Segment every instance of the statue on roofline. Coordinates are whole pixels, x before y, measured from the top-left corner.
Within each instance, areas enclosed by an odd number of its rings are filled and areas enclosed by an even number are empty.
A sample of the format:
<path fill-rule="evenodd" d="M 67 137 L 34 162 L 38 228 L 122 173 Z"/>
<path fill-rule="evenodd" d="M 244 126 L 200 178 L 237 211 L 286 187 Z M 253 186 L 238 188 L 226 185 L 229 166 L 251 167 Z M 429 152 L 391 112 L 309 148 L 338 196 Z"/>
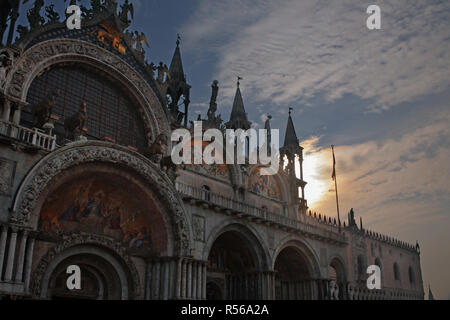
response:
<path fill-rule="evenodd" d="M 59 94 L 59 89 L 53 89 L 41 102 L 37 104 L 32 107 L 32 112 L 34 121 L 34 125 L 39 128 L 43 128 L 44 125 L 50 121 L 50 118 L 56 105 L 55 101 Z"/>
<path fill-rule="evenodd" d="M 217 105 L 216 101 L 219 89 L 217 80 L 214 80 L 211 86 L 212 90 L 211 98 L 210 101 L 210 105 L 209 109 L 207 113 L 208 121 L 209 119 L 211 121 L 216 119 L 215 113 L 217 110 Z"/>
<path fill-rule="evenodd" d="M 87 117 L 87 104 L 83 101 L 81 104 L 78 112 L 65 120 L 64 125 L 65 132 L 66 138 L 74 140 L 78 137 L 83 136 L 85 131 L 88 131 L 85 129 Z"/>
<path fill-rule="evenodd" d="M 128 19 L 129 15 L 130 12 L 131 16 L 131 19 L 134 19 L 134 9 L 133 4 L 129 3 L 129 0 L 126 0 L 122 6 L 121 4 L 121 10 L 118 16 L 119 19 L 122 25 L 122 30 L 123 30 L 127 29 L 130 25 L 131 24 L 131 20 Z"/>

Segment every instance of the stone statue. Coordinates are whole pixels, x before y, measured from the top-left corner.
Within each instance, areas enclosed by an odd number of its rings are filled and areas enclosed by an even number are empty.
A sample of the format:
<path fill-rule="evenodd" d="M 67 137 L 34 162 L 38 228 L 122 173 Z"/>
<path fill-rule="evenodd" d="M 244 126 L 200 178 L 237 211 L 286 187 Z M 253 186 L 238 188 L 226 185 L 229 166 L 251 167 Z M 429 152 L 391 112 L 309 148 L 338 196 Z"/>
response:
<path fill-rule="evenodd" d="M 138 31 L 135 31 L 133 39 L 133 46 L 136 45 L 136 46 L 135 50 L 139 53 L 145 54 L 145 52 L 143 49 L 143 43 L 144 41 L 148 48 L 150 45 L 146 36 L 142 31 L 140 35 Z"/>
<path fill-rule="evenodd" d="M 176 170 L 177 172 L 177 167 L 172 161 L 171 156 L 165 156 L 167 152 L 168 148 L 168 144 L 166 135 L 160 133 L 157 137 L 154 143 L 149 147 L 142 149 L 141 152 L 142 154 L 153 162 L 159 165 L 162 170 L 166 172 L 166 173 L 173 182 L 177 176 Z"/>
<path fill-rule="evenodd" d="M 32 112 L 34 121 L 34 125 L 39 128 L 43 128 L 44 125 L 49 121 L 54 109 L 56 104 L 55 100 L 59 95 L 59 90 L 55 89 L 38 104 L 32 107 Z"/>
<path fill-rule="evenodd" d="M 131 23 L 131 22 L 128 18 L 129 16 L 129 12 L 131 15 L 131 19 L 134 19 L 134 9 L 133 4 L 131 4 L 130 5 L 129 0 L 126 0 L 122 6 L 121 4 L 121 10 L 118 16 L 123 28 L 121 29 L 123 30 L 129 27 Z"/>
<path fill-rule="evenodd" d="M 174 182 L 178 175 L 177 172 L 177 168 L 176 164 L 173 163 L 172 158 L 171 156 L 165 156 L 167 157 L 163 157 L 160 163 L 161 169 L 166 172 L 166 173 L 171 180 Z"/>
<path fill-rule="evenodd" d="M 44 5 L 44 0 L 35 0 L 34 3 L 34 7 L 29 10 L 28 9 L 27 15 L 28 21 L 30 25 L 30 30 L 36 29 L 45 23 L 45 19 L 41 16 L 40 12 Z"/>
<path fill-rule="evenodd" d="M 158 73 L 157 76 L 157 80 L 159 83 L 163 83 L 164 81 L 164 77 L 166 70 L 168 70 L 167 66 L 161 62 L 160 62 L 157 68 Z"/>
<path fill-rule="evenodd" d="M 211 86 L 212 90 L 211 98 L 210 101 L 210 105 L 209 109 L 207 113 L 208 120 L 212 121 L 215 120 L 215 113 L 217 110 L 217 105 L 216 101 L 219 89 L 217 80 L 214 80 Z"/>
<path fill-rule="evenodd" d="M 9 51 L 3 50 L 5 51 L 0 51 L 0 89 L 4 86 L 8 72 L 12 64 L 12 58 L 8 52 Z"/>
<path fill-rule="evenodd" d="M 156 69 L 157 69 L 154 63 L 152 61 L 149 65 L 146 61 L 145 63 L 146 69 L 147 71 L 150 75 L 153 80 L 154 78 Z"/>
<path fill-rule="evenodd" d="M 146 157 L 156 163 L 160 163 L 164 155 L 166 154 L 168 147 L 167 137 L 163 134 L 159 134 L 156 139 L 154 143 L 149 147 L 143 149 L 141 153 Z"/>
<path fill-rule="evenodd" d="M 219 89 L 218 84 L 219 82 L 216 80 L 214 80 L 211 86 L 212 90 L 211 98 L 210 101 L 210 105 L 215 104 L 216 104 L 216 101 L 218 94 Z"/>
<path fill-rule="evenodd" d="M 349 213 L 349 227 L 354 226 L 356 226 L 356 223 L 354 217 L 354 210 L 352 207 Z"/>
<path fill-rule="evenodd" d="M 80 108 L 78 112 L 69 118 L 65 119 L 64 126 L 66 138 L 71 139 L 75 139 L 80 136 L 83 136 L 87 118 L 87 106 L 86 102 L 83 101 L 80 106 Z"/>
<path fill-rule="evenodd" d="M 270 115 L 268 115 L 266 120 L 265 123 L 265 127 L 264 127 L 268 132 L 269 133 L 271 129 L 270 122 L 270 121 L 272 118 L 272 116 Z"/>
<path fill-rule="evenodd" d="M 330 300 L 339 300 L 339 287 L 336 282 L 337 281 L 331 280 L 329 284 L 329 288 Z"/>

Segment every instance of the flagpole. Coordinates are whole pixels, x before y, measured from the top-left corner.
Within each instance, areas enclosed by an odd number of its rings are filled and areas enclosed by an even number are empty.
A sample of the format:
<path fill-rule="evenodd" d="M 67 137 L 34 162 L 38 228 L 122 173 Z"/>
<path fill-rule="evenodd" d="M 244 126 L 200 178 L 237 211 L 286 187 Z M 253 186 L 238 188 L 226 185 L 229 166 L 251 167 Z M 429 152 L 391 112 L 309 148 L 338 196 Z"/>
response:
<path fill-rule="evenodd" d="M 335 184 L 336 202 L 337 209 L 338 221 L 339 230 L 340 232 L 341 224 L 340 218 L 339 201 L 338 195 L 337 176 L 336 171 L 335 164 L 336 166 L 334 151 L 334 145 L 332 145 L 333 161 L 334 179 Z"/>

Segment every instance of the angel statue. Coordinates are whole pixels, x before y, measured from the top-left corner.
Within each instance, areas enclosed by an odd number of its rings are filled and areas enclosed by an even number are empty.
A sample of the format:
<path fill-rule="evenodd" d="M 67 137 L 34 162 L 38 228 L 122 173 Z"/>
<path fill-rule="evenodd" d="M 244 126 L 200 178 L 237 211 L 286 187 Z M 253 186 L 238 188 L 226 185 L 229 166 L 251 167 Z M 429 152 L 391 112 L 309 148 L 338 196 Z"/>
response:
<path fill-rule="evenodd" d="M 150 46 L 149 42 L 146 36 L 142 31 L 140 35 L 138 31 L 135 31 L 134 42 L 136 44 L 136 48 L 134 49 L 140 53 L 144 53 L 143 47 L 143 43 L 144 41 L 148 48 Z"/>

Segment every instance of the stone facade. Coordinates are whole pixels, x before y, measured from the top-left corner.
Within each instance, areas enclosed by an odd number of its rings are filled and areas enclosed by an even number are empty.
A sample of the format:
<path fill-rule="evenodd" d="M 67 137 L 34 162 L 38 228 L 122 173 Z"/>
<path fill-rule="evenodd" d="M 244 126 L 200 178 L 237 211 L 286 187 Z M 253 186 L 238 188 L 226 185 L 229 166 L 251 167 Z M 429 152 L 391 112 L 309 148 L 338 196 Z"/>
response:
<path fill-rule="evenodd" d="M 309 212 L 304 194 L 303 171 L 297 178 L 291 162 L 275 176 L 267 177 L 259 175 L 260 165 L 189 165 L 176 167 L 166 161 L 170 153 L 170 134 L 173 129 L 187 126 L 190 87 L 187 83 L 182 67 L 179 40 L 170 69 L 161 63 L 158 67 L 143 60 L 142 46 L 136 46 L 123 24 L 126 7 L 116 8 L 112 1 L 97 19 L 93 15 L 86 23 L 87 32 L 69 31 L 60 23 L 35 27 L 11 45 L 2 49 L 11 63 L 2 62 L 0 143 L 0 297 L 41 299 L 80 298 L 104 299 L 424 299 L 419 248 L 356 226 L 353 215 L 344 223 Z M 133 103 L 130 114 L 136 113 L 145 130 L 145 148 L 117 143 L 115 138 L 102 136 L 97 123 L 90 123 L 96 104 L 88 101 L 88 122 L 74 142 L 61 138 L 61 115 L 47 119 L 52 126 L 36 128 L 30 120 L 30 92 L 50 91 L 39 86 L 39 78 L 51 79 L 53 69 L 68 75 L 74 66 L 82 70 L 96 69 L 99 78 L 119 85 Z M 83 289 L 77 293 L 65 289 L 65 270 L 72 263 L 81 266 Z M 120 34 L 120 48 L 92 36 L 104 22 L 108 18 Z M 289 115 L 287 138 L 281 153 L 291 159 L 303 156 Z M 239 87 L 229 127 L 249 126 Z M 382 290 L 369 291 L 366 286 L 366 266 L 378 264 L 382 271 Z M 220 116 L 216 116 L 218 85 L 214 81 L 210 109 L 204 126 L 225 129 Z M 110 120 L 117 132 L 133 129 Z M 185 110 L 178 111 L 178 101 L 183 95 Z M 96 93 L 85 92 L 86 99 L 96 97 Z M 56 111 L 61 112 L 61 100 L 56 100 Z"/>

